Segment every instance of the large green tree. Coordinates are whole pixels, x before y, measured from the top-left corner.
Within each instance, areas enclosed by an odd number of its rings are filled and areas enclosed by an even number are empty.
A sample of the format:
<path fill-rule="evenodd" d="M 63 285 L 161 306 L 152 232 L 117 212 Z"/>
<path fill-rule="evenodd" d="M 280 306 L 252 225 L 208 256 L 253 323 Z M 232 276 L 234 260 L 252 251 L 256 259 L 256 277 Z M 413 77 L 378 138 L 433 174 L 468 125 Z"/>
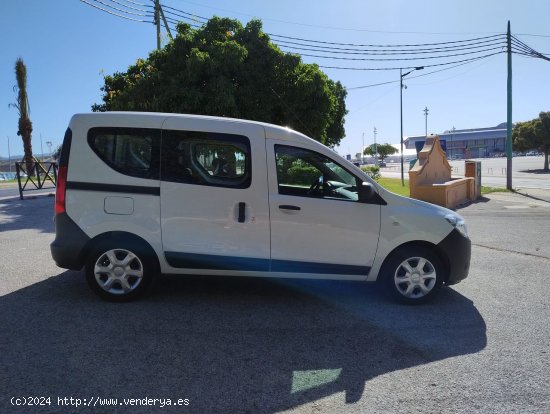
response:
<path fill-rule="evenodd" d="M 362 154 L 373 156 L 376 154 L 382 163 L 386 157 L 393 154 L 397 153 L 399 151 L 395 147 L 388 143 L 384 144 L 376 144 L 378 145 L 373 144 L 365 148 L 364 153 Z"/>
<path fill-rule="evenodd" d="M 540 112 L 539 117 L 529 121 L 516 123 L 512 133 L 513 145 L 516 150 L 523 151 L 535 149 L 544 153 L 544 171 L 549 171 L 550 147 L 550 112 Z"/>
<path fill-rule="evenodd" d="M 182 23 L 178 24 L 176 38 L 162 49 L 151 53 L 147 59 L 140 59 L 125 72 L 119 72 L 106 76 L 104 80 L 102 103 L 91 106 L 94 111 L 122 110 L 185 113 L 233 117 L 268 122 L 293 128 L 331 147 L 337 145 L 344 136 L 344 117 L 347 112 L 345 104 L 346 91 L 340 82 L 334 82 L 314 64 L 304 64 L 299 56 L 282 52 L 263 31 L 260 20 L 252 20 L 244 27 L 236 20 L 214 17 L 198 30 Z"/>

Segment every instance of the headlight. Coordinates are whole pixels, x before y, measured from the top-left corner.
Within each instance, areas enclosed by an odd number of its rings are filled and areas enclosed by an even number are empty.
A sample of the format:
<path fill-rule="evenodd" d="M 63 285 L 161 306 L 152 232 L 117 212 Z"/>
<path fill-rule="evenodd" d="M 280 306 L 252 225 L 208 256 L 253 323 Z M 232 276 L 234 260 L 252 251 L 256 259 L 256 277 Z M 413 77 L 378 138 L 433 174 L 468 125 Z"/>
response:
<path fill-rule="evenodd" d="M 467 229 L 465 221 L 460 217 L 455 215 L 449 214 L 445 216 L 445 219 L 465 237 L 468 237 Z"/>

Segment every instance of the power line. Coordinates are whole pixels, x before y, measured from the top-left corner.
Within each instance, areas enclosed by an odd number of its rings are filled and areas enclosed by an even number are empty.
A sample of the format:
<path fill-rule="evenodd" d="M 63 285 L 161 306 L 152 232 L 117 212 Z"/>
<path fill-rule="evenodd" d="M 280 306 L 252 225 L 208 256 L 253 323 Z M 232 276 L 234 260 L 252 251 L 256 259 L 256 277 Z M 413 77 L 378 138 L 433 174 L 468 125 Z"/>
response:
<path fill-rule="evenodd" d="M 351 67 L 329 66 L 321 65 L 317 65 L 321 68 L 332 69 L 344 70 L 363 71 L 377 71 L 407 69 L 413 69 L 417 66 L 395 67 L 389 67 L 373 68 L 369 67 L 365 68 Z M 502 53 L 505 51 L 501 51 L 473 58 L 465 59 L 449 62 L 434 64 L 424 65 L 424 67 L 435 67 L 456 64 L 464 62 L 470 62 Z"/>
<path fill-rule="evenodd" d="M 411 57 L 395 58 L 355 58 L 336 56 L 325 56 L 312 54 L 302 53 L 298 53 L 302 56 L 313 57 L 317 58 L 338 60 L 351 61 L 404 61 L 425 60 L 445 58 L 462 56 L 476 54 L 498 50 L 503 49 L 505 45 L 501 45 L 503 46 L 476 50 L 478 51 L 473 51 L 461 53 L 436 56 Z"/>
<path fill-rule="evenodd" d="M 523 54 L 530 57 L 543 59 L 544 60 L 550 61 L 550 58 L 539 52 L 533 49 L 529 46 L 514 36 L 512 36 L 512 51 L 516 50 L 514 53 Z"/>
<path fill-rule="evenodd" d="M 103 8 L 88 2 L 89 1 L 83 0 L 79 0 L 82 2 L 90 6 L 102 11 L 120 18 L 137 22 L 153 23 L 152 21 L 148 20 L 142 20 L 129 17 L 115 13 Z M 93 1 L 95 0 L 90 0 Z"/>
<path fill-rule="evenodd" d="M 502 37 L 504 34 L 499 34 L 495 35 L 462 40 L 454 41 L 440 42 L 432 43 L 410 44 L 385 45 L 367 44 L 343 43 L 306 39 L 288 36 L 279 35 L 270 33 L 265 33 L 272 37 L 301 41 L 320 44 L 324 44 L 340 46 L 370 47 L 381 48 L 411 47 L 429 46 L 433 46 L 471 42 L 479 40 L 488 39 L 498 37 Z"/>
<path fill-rule="evenodd" d="M 432 74 L 441 72 L 453 69 L 462 66 L 472 63 L 478 60 L 486 59 L 491 56 L 485 56 L 455 65 L 448 67 L 444 68 L 413 76 L 407 77 L 408 80 L 412 79 L 427 76 Z M 346 88 L 347 91 L 363 89 L 373 87 L 394 83 L 399 83 L 401 80 L 393 80 L 390 81 L 373 84 L 356 87 Z"/>
<path fill-rule="evenodd" d="M 131 0 L 122 0 L 125 1 L 127 3 L 128 3 L 140 6 L 147 7 L 153 7 L 154 9 L 154 6 L 148 5 L 141 3 L 136 2 Z"/>
<path fill-rule="evenodd" d="M 131 12 L 132 11 L 127 11 L 123 9 L 116 7 L 110 4 L 104 2 L 100 0 L 91 0 L 97 3 L 99 3 L 105 6 L 110 8 L 110 9 L 125 13 L 131 15 L 144 17 L 148 17 L 147 16 L 146 14 Z M 115 0 L 114 2 L 117 3 L 117 2 Z M 118 4 L 122 4 L 120 3 L 118 3 Z"/>
<path fill-rule="evenodd" d="M 129 9 L 144 12 L 149 13 L 153 13 L 153 11 L 151 11 L 127 5 L 128 4 L 120 3 L 119 1 L 115 0 L 108 0 L 111 1 L 113 3 L 115 3 L 123 6 Z M 143 7 L 149 7 L 150 9 L 154 9 L 154 7 L 150 5 L 141 4 L 132 2 L 128 0 L 122 0 L 129 2 L 127 3 L 139 5 Z"/>
<path fill-rule="evenodd" d="M 297 52 L 299 56 L 327 59 L 351 61 L 405 61 L 441 59 L 478 54 L 502 49 L 503 34 L 498 34 L 454 41 L 413 44 L 383 45 L 369 44 L 342 43 L 309 39 L 266 33 L 280 47 L 290 53 L 294 50 L 302 50 L 321 53 L 330 55 L 325 55 Z M 154 11 L 136 7 L 136 6 L 154 9 L 153 5 L 149 5 L 130 0 L 79 0 L 82 2 L 103 12 L 131 21 L 150 23 L 155 23 L 151 20 L 136 19 L 134 16 L 148 18 L 154 18 Z M 210 19 L 169 6 L 163 6 L 167 13 L 166 22 L 175 26 L 182 21 L 176 18 L 181 18 L 191 22 L 182 22 L 194 28 L 201 28 Z M 536 51 L 515 37 L 512 37 L 512 52 L 518 54 L 529 57 L 550 60 L 550 58 L 541 53 Z M 432 67 L 459 64 L 454 67 L 498 54 L 501 51 L 471 58 L 436 64 L 423 65 L 427 67 Z M 394 70 L 400 68 L 361 68 L 318 65 L 322 68 L 348 70 Z M 335 56 L 332 55 L 395 56 L 390 58 L 362 58 Z M 423 54 L 431 54 L 431 56 L 416 56 Z M 408 55 L 415 55 L 415 57 L 402 57 Z M 409 69 L 415 66 L 411 66 L 400 69 Z M 462 53 L 448 53 L 462 51 Z M 351 46 L 344 48 L 338 46 Z M 548 37 L 544 35 L 537 35 L 543 37 Z M 536 35 L 524 34 L 530 36 Z"/>
<path fill-rule="evenodd" d="M 289 48 L 303 50 L 316 51 L 328 53 L 351 54 L 371 54 L 375 55 L 392 54 L 406 54 L 441 53 L 452 51 L 466 50 L 495 45 L 502 44 L 505 42 L 504 34 L 501 40 L 494 39 L 461 45 L 456 45 L 443 47 L 427 48 L 405 49 L 373 49 L 351 48 L 331 47 L 312 45 L 306 43 L 296 42 L 291 42 L 277 39 L 276 44 Z M 293 45 L 303 46 L 307 46 L 307 48 L 299 47 Z"/>

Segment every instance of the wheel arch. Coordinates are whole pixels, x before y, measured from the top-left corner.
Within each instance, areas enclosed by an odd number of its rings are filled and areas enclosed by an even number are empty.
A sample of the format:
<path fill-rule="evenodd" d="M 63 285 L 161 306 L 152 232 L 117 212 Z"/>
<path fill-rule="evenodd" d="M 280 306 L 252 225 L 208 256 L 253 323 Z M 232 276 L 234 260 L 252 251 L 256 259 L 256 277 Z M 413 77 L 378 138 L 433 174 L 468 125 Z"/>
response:
<path fill-rule="evenodd" d="M 385 258 L 380 267 L 380 273 L 383 277 L 377 278 L 377 283 L 381 283 L 386 275 L 384 274 L 387 264 L 392 258 L 394 254 L 398 251 L 402 249 L 414 247 L 422 247 L 430 250 L 434 252 L 440 260 L 444 268 L 444 276 L 443 281 L 445 284 L 448 280 L 450 275 L 450 262 L 447 256 L 437 245 L 427 241 L 421 240 L 416 240 L 412 241 L 409 241 L 398 246 L 393 249 Z"/>
<path fill-rule="evenodd" d="M 158 256 L 151 244 L 141 237 L 129 232 L 119 231 L 110 231 L 98 235 L 88 241 L 82 252 L 82 259 L 84 263 L 87 261 L 91 253 L 98 248 L 102 246 L 102 244 L 111 244 L 117 241 L 133 247 L 137 249 L 145 249 L 143 252 L 152 260 L 157 269 L 160 269 L 160 264 Z"/>

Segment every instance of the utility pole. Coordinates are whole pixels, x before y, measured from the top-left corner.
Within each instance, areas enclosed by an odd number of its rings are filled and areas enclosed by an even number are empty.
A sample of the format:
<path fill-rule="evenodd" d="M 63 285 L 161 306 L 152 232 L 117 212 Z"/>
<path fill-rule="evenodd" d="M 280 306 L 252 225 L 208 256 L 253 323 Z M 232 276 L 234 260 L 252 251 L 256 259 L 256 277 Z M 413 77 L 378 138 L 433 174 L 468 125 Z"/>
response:
<path fill-rule="evenodd" d="M 40 132 L 40 136 L 41 152 L 41 161 L 44 162 L 44 157 L 43 146 L 42 135 Z"/>
<path fill-rule="evenodd" d="M 424 110 L 425 118 L 425 134 L 426 138 L 428 137 L 427 128 L 427 122 L 429 110 L 426 105 Z"/>
<path fill-rule="evenodd" d="M 507 64 L 508 68 L 507 83 L 507 137 L 506 142 L 507 164 L 507 189 L 512 191 L 512 62 L 511 39 L 511 34 L 510 21 L 508 21 L 507 32 Z"/>
<path fill-rule="evenodd" d="M 374 164 L 377 165 L 378 165 L 377 158 L 377 146 L 376 142 L 377 134 L 377 129 L 378 128 L 374 127 L 374 154 L 375 160 Z"/>
<path fill-rule="evenodd" d="M 160 50 L 161 46 L 160 22 L 160 0 L 155 0 L 155 10 L 154 15 L 156 28 L 157 46 L 157 50 Z"/>
<path fill-rule="evenodd" d="M 155 9 L 154 16 L 156 28 L 157 44 L 157 50 L 160 50 L 161 46 L 161 35 L 160 31 L 161 27 L 161 23 L 160 19 L 162 18 L 165 27 L 169 37 L 173 39 L 172 35 L 162 8 L 160 4 L 160 0 L 155 0 Z"/>

